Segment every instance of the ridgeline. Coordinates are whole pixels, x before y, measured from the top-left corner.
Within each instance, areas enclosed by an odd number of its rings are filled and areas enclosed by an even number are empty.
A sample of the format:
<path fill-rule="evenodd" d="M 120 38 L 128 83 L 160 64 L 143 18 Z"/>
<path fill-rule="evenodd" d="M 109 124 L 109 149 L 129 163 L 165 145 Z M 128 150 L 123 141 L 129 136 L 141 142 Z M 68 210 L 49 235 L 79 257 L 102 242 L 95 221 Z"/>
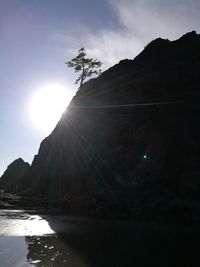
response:
<path fill-rule="evenodd" d="M 88 81 L 80 88 L 53 131 L 41 144 L 39 150 L 32 163 L 21 176 L 16 179 L 16 173 L 9 172 L 9 168 L 2 177 L 1 186 L 8 192 L 45 200 L 57 201 L 60 208 L 68 214 L 87 216 L 122 217 L 134 217 L 158 219 L 195 220 L 200 220 L 200 185 L 199 181 L 200 167 L 199 161 L 200 129 L 199 119 L 200 115 L 200 36 L 195 32 L 191 32 L 174 41 L 165 40 L 160 38 L 153 41 L 133 60 L 124 59 L 103 73 L 100 77 Z"/>

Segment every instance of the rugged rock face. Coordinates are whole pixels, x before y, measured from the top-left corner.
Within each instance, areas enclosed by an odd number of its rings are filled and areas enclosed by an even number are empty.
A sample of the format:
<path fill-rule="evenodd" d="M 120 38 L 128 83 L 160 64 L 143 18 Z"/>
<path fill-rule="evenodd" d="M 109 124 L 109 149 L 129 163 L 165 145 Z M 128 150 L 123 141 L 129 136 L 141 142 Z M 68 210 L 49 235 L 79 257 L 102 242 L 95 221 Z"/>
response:
<path fill-rule="evenodd" d="M 19 187 L 21 179 L 22 179 L 30 167 L 29 163 L 25 162 L 24 161 L 23 159 L 19 158 L 11 163 L 7 168 L 7 169 L 2 176 L 0 180 L 0 187 L 6 191 L 4 192 L 7 192 L 14 193 L 19 191 L 20 189 Z"/>
<path fill-rule="evenodd" d="M 200 199 L 200 188 L 199 179 L 200 169 L 199 160 L 200 128 L 199 124 L 200 112 L 200 74 L 200 36 L 193 31 L 174 41 L 159 39 L 153 41 L 133 60 L 124 60 L 103 73 L 99 78 L 88 81 L 79 90 L 54 130 L 41 144 L 39 152 L 35 157 L 31 167 L 24 177 L 20 190 L 33 195 L 39 194 L 48 198 L 61 198 L 70 203 L 73 210 L 83 211 L 89 205 L 91 210 L 97 207 L 116 206 L 122 210 L 135 214 L 143 210 L 148 214 L 167 212 L 178 214 L 187 212 L 187 207 L 191 211 Z M 107 208 L 109 214 L 111 209 Z"/>

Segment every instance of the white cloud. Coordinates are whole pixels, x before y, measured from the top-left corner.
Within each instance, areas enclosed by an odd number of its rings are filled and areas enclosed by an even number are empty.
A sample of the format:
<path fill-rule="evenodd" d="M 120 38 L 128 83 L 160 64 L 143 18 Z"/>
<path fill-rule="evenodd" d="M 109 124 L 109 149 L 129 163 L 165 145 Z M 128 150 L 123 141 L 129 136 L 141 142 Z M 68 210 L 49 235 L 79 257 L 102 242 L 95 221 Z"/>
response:
<path fill-rule="evenodd" d="M 139 38 L 145 41 L 147 40 L 149 41 L 154 38 L 161 37 L 172 39 L 176 39 L 186 32 L 199 28 L 200 21 L 199 16 L 200 6 L 200 2 L 195 0 L 176 0 L 172 1 L 150 0 L 126 0 L 122 1 L 116 0 L 111 2 L 113 7 L 116 11 L 122 24 L 123 24 L 127 31 L 131 33 L 135 33 Z"/>
<path fill-rule="evenodd" d="M 90 35 L 87 38 L 86 47 L 89 55 L 95 58 L 96 58 L 100 59 L 103 63 L 103 67 L 106 68 L 111 66 L 112 65 L 125 58 L 132 58 L 134 57 L 142 50 L 143 46 L 142 42 L 137 38 L 133 35 L 130 35 L 130 34 L 126 32 L 122 32 L 102 31 L 102 32 L 97 35 L 98 36 Z"/>
<path fill-rule="evenodd" d="M 104 63 L 103 69 L 105 69 L 116 63 L 120 60 L 126 58 L 134 58 L 144 47 L 149 42 L 158 37 L 167 38 L 172 40 L 178 38 L 186 32 L 194 30 L 200 31 L 200 21 L 199 17 L 200 1 L 190 0 L 171 0 L 167 1 L 157 0 L 109 0 L 113 11 L 117 14 L 121 27 L 114 29 L 104 29 L 94 34 L 90 33 L 89 29 L 84 29 L 83 34 L 75 38 L 58 35 L 54 37 L 66 44 L 65 45 L 65 52 L 67 52 L 69 56 L 74 55 L 80 47 L 85 47 L 87 50 L 89 55 L 100 60 Z"/>

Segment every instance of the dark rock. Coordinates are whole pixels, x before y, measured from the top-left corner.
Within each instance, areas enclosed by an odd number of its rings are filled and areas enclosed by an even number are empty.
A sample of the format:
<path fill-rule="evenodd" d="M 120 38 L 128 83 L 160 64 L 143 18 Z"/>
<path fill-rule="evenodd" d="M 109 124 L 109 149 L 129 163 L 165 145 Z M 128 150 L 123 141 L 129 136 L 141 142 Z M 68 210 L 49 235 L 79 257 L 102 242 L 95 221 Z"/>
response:
<path fill-rule="evenodd" d="M 83 200 L 91 211 L 102 210 L 105 215 L 116 213 L 133 215 L 156 216 L 161 213 L 163 217 L 170 215 L 170 207 L 175 207 L 181 211 L 177 213 L 184 217 L 184 207 L 191 206 L 189 214 L 197 207 L 200 200 L 200 184 L 199 180 L 200 168 L 199 160 L 200 132 L 199 120 L 200 116 L 200 77 L 199 73 L 200 65 L 200 35 L 192 32 L 175 41 L 157 39 L 152 42 L 133 60 L 124 60 L 106 71 L 101 76 L 86 83 L 79 90 L 53 132 L 41 143 L 38 155 L 34 159 L 19 188 L 28 194 L 38 195 L 48 198 L 61 198 L 63 207 L 75 207 L 77 213 L 81 213 Z M 89 208 L 88 203 L 92 203 Z"/>
<path fill-rule="evenodd" d="M 0 179 L 0 187 L 6 192 L 15 193 L 19 191 L 20 190 L 19 187 L 21 180 L 27 172 L 30 167 L 29 163 L 25 162 L 24 161 L 23 159 L 19 158 L 11 163 L 7 168 L 7 169 L 4 173 Z"/>

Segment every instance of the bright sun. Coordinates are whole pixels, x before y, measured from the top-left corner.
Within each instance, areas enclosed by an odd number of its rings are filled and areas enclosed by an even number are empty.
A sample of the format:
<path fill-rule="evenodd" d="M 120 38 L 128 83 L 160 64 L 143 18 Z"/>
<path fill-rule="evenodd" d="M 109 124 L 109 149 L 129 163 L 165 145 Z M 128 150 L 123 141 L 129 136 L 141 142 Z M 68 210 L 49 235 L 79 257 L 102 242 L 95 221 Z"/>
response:
<path fill-rule="evenodd" d="M 71 100 L 73 95 L 72 93 L 63 86 L 54 84 L 52 84 L 43 87 L 34 93 L 34 95 L 32 96 L 30 108 L 31 114 L 32 119 L 35 125 L 41 130 L 46 133 L 50 133 L 54 128 L 59 120 L 62 114 Z"/>

